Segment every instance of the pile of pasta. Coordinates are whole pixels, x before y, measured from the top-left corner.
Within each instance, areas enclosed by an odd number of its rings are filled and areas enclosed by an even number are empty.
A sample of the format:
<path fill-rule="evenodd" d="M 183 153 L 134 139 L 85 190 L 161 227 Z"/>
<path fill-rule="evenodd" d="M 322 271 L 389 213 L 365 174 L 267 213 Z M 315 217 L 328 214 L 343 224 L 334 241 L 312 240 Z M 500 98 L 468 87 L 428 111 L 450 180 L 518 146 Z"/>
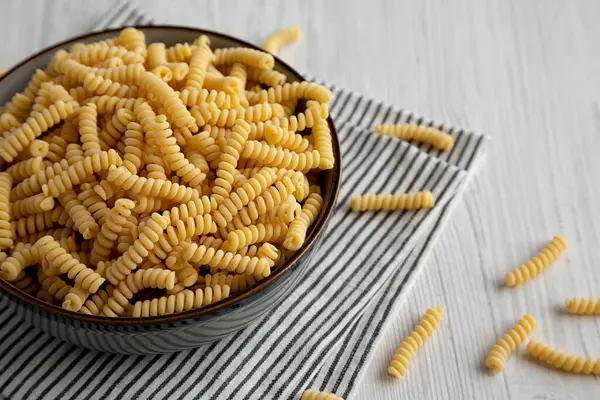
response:
<path fill-rule="evenodd" d="M 69 49 L 56 52 L 46 70 L 37 70 L 22 93 L 17 93 L 0 111 L 0 253 L 0 276 L 27 293 L 71 311 L 110 317 L 143 317 L 170 314 L 209 305 L 248 288 L 268 276 L 302 246 L 323 205 L 319 172 L 333 168 L 335 162 L 327 116 L 332 93 L 322 86 L 307 82 L 286 82 L 286 76 L 275 70 L 272 54 L 248 48 L 211 48 L 208 37 L 166 48 L 164 43 L 146 44 L 144 33 L 128 27 L 118 37 L 90 44 L 77 43 Z"/>

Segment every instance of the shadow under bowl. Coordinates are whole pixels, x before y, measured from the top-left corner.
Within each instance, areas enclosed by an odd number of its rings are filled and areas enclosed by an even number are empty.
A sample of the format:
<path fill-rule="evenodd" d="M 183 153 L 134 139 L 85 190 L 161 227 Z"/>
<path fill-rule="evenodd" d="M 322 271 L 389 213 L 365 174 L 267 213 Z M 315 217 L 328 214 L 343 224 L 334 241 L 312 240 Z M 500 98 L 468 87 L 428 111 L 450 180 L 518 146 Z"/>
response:
<path fill-rule="evenodd" d="M 303 246 L 279 268 L 266 278 L 247 290 L 236 294 L 220 302 L 201 308 L 170 315 L 144 318 L 112 318 L 86 315 L 72 312 L 44 302 L 19 290 L 0 278 L 0 310 L 8 309 L 11 318 L 19 319 L 61 340 L 98 351 L 127 354 L 148 354 L 173 352 L 193 348 L 215 341 L 238 331 L 280 305 L 300 283 L 320 243 L 320 237 L 333 211 L 341 181 L 341 154 L 335 127 L 330 117 L 329 120 L 336 163 L 334 169 L 320 172 L 319 177 L 325 205 L 316 221 L 310 228 Z M 112 29 L 80 36 L 47 48 L 18 64 L 0 78 L 0 104 L 10 100 L 14 94 L 23 90 L 36 69 L 46 67 L 54 53 L 60 49 L 67 49 L 76 42 L 90 43 L 116 36 L 121 29 Z M 144 33 L 148 42 L 164 42 L 167 46 L 186 42 L 190 43 L 201 35 L 208 35 L 213 48 L 232 47 L 242 47 L 259 48 L 249 43 L 217 32 L 178 26 L 135 26 Z M 275 69 L 287 75 L 289 81 L 300 81 L 304 78 L 296 71 L 277 58 Z"/>

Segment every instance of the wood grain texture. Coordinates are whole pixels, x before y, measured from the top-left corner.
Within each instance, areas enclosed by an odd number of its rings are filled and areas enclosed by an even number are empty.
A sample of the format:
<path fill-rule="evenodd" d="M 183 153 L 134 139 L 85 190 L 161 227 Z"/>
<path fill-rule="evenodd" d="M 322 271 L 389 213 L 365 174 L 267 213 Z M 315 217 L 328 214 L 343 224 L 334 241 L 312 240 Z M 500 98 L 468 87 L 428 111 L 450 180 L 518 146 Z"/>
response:
<path fill-rule="evenodd" d="M 509 358 L 504 373 L 490 377 L 482 367 L 487 351 L 503 333 L 527 311 L 536 317 L 539 324 L 534 336 L 572 353 L 600 356 L 600 319 L 561 315 L 564 299 L 576 295 L 600 295 L 599 253 L 600 179 L 600 49 L 599 3 L 594 0 L 565 1 L 473 0 L 382 0 L 378 1 L 344 0 L 309 2 L 301 0 L 141 1 L 134 2 L 162 22 L 198 26 L 221 31 L 259 43 L 274 30 L 296 24 L 302 28 L 302 42 L 281 51 L 281 57 L 300 70 L 448 124 L 483 131 L 493 138 L 488 159 L 459 206 L 407 301 L 399 310 L 365 375 L 356 399 L 566 399 L 593 398 L 598 392 L 598 379 L 560 373 L 536 365 L 520 353 Z M 111 4 L 95 1 L 12 1 L 0 3 L 0 65 L 8 66 L 44 46 L 87 30 Z M 404 381 L 389 380 L 385 371 L 393 351 L 428 306 L 444 305 L 445 316 L 439 330 L 415 358 Z M 556 234 L 566 235 L 571 241 L 565 256 L 545 273 L 523 286 L 512 290 L 501 288 L 505 273 L 533 255 Z"/>

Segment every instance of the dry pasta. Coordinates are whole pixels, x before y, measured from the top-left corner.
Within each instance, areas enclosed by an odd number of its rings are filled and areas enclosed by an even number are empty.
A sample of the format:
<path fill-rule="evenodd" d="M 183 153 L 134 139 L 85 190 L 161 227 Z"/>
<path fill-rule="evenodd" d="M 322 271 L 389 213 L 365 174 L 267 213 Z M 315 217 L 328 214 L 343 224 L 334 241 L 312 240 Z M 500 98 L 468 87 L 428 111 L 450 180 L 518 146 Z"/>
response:
<path fill-rule="evenodd" d="M 262 46 L 264 50 L 272 54 L 276 55 L 279 51 L 280 47 L 287 45 L 300 39 L 300 28 L 297 26 L 294 26 L 278 31 L 268 37 L 265 41 Z"/>
<path fill-rule="evenodd" d="M 352 210 L 356 212 L 365 211 L 388 211 L 409 210 L 426 209 L 434 207 L 435 199 L 430 191 L 394 195 L 390 194 L 364 195 L 351 198 L 350 202 Z"/>
<path fill-rule="evenodd" d="M 420 322 L 411 333 L 400 345 L 397 349 L 388 369 L 388 373 L 395 378 L 402 378 L 406 373 L 413 356 L 435 330 L 441 319 L 443 310 L 440 306 L 434 309 L 429 308 Z"/>
<path fill-rule="evenodd" d="M 530 356 L 541 363 L 562 371 L 583 374 L 587 374 L 600 375 L 600 360 L 592 357 L 576 356 L 557 349 L 536 339 L 532 339 L 528 344 L 526 350 Z"/>
<path fill-rule="evenodd" d="M 571 314 L 588 315 L 600 315 L 600 300 L 596 297 L 590 297 L 586 298 L 582 297 L 576 297 L 565 300 L 565 305 L 566 311 Z"/>
<path fill-rule="evenodd" d="M 301 399 L 302 400 L 344 400 L 343 398 L 334 394 L 326 392 L 319 391 L 312 389 L 303 392 Z"/>
<path fill-rule="evenodd" d="M 429 144 L 436 148 L 447 152 L 451 150 L 454 144 L 454 139 L 451 135 L 428 126 L 411 124 L 384 124 L 382 125 L 376 125 L 374 129 L 375 132 L 383 135 L 396 137 L 402 140 L 408 141 L 412 140 L 419 143 Z"/>
<path fill-rule="evenodd" d="M 43 301 L 75 312 L 104 317 L 141 317 L 163 315 L 207 306 L 254 286 L 274 272 L 301 245 L 324 204 L 318 187 L 309 184 L 318 181 L 318 171 L 334 168 L 332 140 L 327 121 L 331 92 L 317 83 L 287 82 L 285 73 L 274 70 L 275 57 L 264 51 L 242 48 L 214 49 L 205 35 L 190 44 L 147 43 L 142 31 L 127 27 L 118 37 L 91 44 L 78 43 L 54 54 L 46 70 L 36 70 L 24 91 L 14 94 L 0 113 L 0 223 L 0 278 Z"/>
<path fill-rule="evenodd" d="M 495 373 L 499 373 L 504 369 L 504 365 L 507 357 L 528 338 L 536 327 L 535 319 L 531 315 L 527 314 L 513 326 L 492 348 L 488 354 L 484 364 Z"/>
<path fill-rule="evenodd" d="M 566 238 L 561 236 L 555 236 L 549 244 L 536 256 L 519 267 L 508 273 L 507 272 L 505 284 L 508 287 L 514 287 L 526 282 L 545 270 L 563 254 L 566 248 L 568 242 Z"/>

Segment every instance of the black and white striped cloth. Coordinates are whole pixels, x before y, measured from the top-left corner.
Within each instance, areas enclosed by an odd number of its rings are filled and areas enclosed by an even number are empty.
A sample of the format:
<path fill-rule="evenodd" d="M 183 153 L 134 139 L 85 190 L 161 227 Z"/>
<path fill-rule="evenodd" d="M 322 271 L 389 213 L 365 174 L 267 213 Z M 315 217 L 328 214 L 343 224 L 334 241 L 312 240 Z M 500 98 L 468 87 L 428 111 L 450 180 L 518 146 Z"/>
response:
<path fill-rule="evenodd" d="M 446 154 L 371 133 L 370 127 L 375 123 L 394 122 L 430 123 L 410 113 L 313 78 L 308 78 L 328 86 L 336 96 L 329 111 L 338 127 L 343 155 L 343 181 L 338 204 L 324 236 L 321 247 L 302 283 L 285 302 L 267 316 L 231 337 L 195 350 L 172 354 L 149 356 L 129 356 L 97 353 L 65 344 L 14 319 L 6 310 L 0 310 L 0 393 L 10 399 L 97 399 L 120 398 L 145 399 L 296 399 L 303 390 L 312 388 L 333 392 L 347 399 L 352 397 L 386 325 L 407 294 L 453 208 L 458 201 L 486 147 L 486 136 L 436 124 L 456 138 L 454 149 Z M 430 189 L 437 199 L 436 206 L 428 212 L 353 214 L 348 207 L 349 196 L 360 193 L 405 192 Z M 102 19 L 96 29 L 130 24 L 150 24 L 153 20 L 126 4 Z"/>

